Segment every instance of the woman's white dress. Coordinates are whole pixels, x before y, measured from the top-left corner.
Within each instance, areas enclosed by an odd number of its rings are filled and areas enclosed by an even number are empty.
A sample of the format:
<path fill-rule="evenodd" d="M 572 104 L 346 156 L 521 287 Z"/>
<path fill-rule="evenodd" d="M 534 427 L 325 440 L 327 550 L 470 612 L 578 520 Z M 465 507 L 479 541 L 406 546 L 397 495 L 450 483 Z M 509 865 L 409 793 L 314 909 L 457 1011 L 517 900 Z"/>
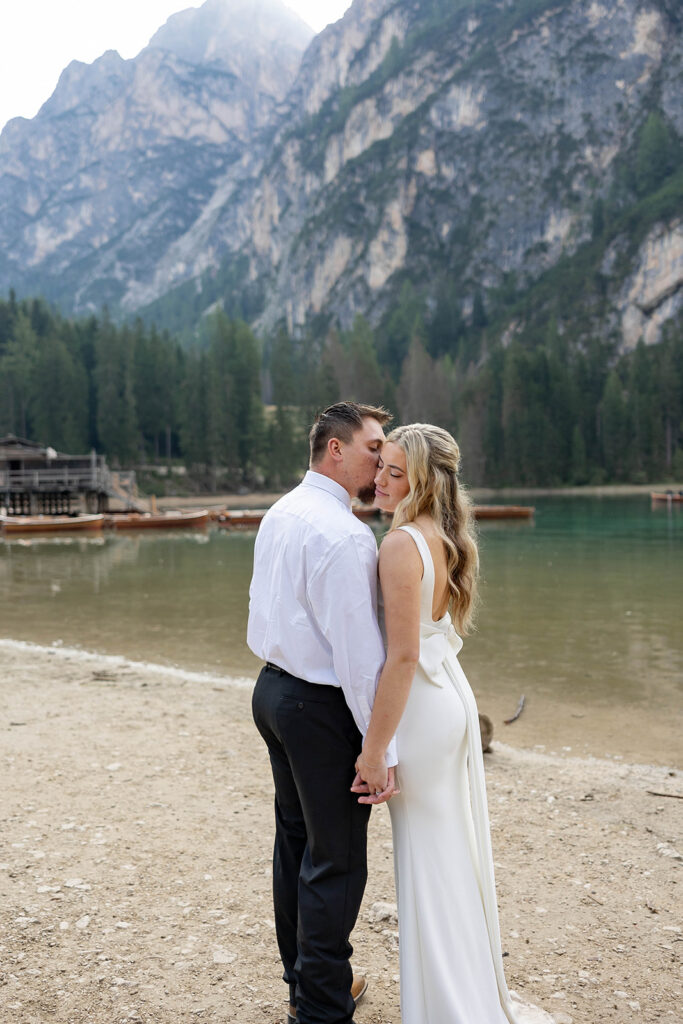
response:
<path fill-rule="evenodd" d="M 533 1006 L 522 1006 L 507 988 L 503 970 L 478 714 L 475 699 L 457 657 L 462 644 L 447 614 L 435 623 L 432 618 L 435 571 L 428 543 L 416 527 L 402 526 L 415 541 L 424 564 L 421 592 L 420 659 L 407 704 L 397 732 L 399 794 L 389 802 L 393 833 L 399 926 L 401 1009 L 403 1024 L 538 1024 L 553 1019 Z"/>

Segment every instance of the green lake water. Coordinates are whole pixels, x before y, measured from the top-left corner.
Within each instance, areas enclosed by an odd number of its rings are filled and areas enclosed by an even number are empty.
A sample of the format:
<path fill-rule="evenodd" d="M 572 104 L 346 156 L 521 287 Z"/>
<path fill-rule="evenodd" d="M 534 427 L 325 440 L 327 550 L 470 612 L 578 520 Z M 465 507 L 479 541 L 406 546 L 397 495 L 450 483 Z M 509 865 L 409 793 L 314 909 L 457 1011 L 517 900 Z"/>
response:
<path fill-rule="evenodd" d="M 538 498 L 534 522 L 481 523 L 482 598 L 476 633 L 466 639 L 461 659 L 483 711 L 493 719 L 495 738 L 524 747 L 679 765 L 683 762 L 683 508 L 652 508 L 646 496 L 630 498 Z M 129 535 L 104 534 L 101 538 L 31 538 L 0 541 L 0 637 L 48 645 L 56 644 L 222 676 L 255 677 L 260 665 L 244 644 L 254 534 L 212 530 Z M 502 720 L 514 713 L 522 693 L 527 701 L 518 721 L 506 727 Z"/>

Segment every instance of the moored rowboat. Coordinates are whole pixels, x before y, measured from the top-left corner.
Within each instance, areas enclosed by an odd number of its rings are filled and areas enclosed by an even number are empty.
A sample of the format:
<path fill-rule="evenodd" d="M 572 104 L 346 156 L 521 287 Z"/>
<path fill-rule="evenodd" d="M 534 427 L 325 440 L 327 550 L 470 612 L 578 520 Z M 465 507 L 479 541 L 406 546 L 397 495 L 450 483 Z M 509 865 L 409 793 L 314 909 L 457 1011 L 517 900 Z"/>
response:
<path fill-rule="evenodd" d="M 266 509 L 254 509 L 250 510 L 224 510 L 216 520 L 218 526 L 225 528 L 246 528 L 258 526 L 268 510 Z"/>
<path fill-rule="evenodd" d="M 481 505 L 473 507 L 473 512 L 476 519 L 528 519 L 533 517 L 536 508 L 529 506 L 498 505 Z M 352 510 L 356 516 L 362 519 L 372 518 L 379 515 L 384 515 L 381 510 L 373 506 L 361 506 L 352 506 Z"/>
<path fill-rule="evenodd" d="M 125 529 L 133 530 L 142 529 L 157 529 L 183 527 L 195 527 L 207 525 L 209 518 L 208 509 L 186 511 L 170 511 L 154 513 L 125 512 L 112 514 L 107 517 L 106 525 L 118 530 Z"/>
<path fill-rule="evenodd" d="M 474 506 L 474 514 L 476 519 L 531 519 L 536 509 L 532 506 L 498 505 Z M 218 525 L 225 528 L 258 527 L 268 509 L 253 509 L 251 510 L 227 510 L 221 513 L 217 520 Z M 382 511 L 372 506 L 352 506 L 352 512 L 361 519 L 371 518 L 380 515 Z"/>
<path fill-rule="evenodd" d="M 104 514 L 91 514 L 89 515 L 67 516 L 51 516 L 47 515 L 29 516 L 0 516 L 0 524 L 5 534 L 29 533 L 89 531 L 101 530 L 104 524 Z"/>
<path fill-rule="evenodd" d="M 252 509 L 250 510 L 224 510 L 215 520 L 218 526 L 225 528 L 243 528 L 258 527 L 268 509 Z M 371 518 L 380 514 L 380 510 L 370 506 L 353 506 L 352 510 L 356 516 L 363 519 Z"/>
<path fill-rule="evenodd" d="M 502 505 L 474 505 L 473 512 L 476 519 L 528 519 L 533 517 L 536 508 L 529 506 Z M 352 510 L 356 516 L 362 519 L 372 518 L 381 514 L 384 515 L 381 510 L 373 506 L 361 506 L 352 506 Z"/>
<path fill-rule="evenodd" d="M 500 505 L 475 505 L 473 510 L 476 520 L 493 519 L 528 519 L 532 518 L 536 509 L 532 506 Z"/>
<path fill-rule="evenodd" d="M 674 502 L 679 503 L 683 502 L 683 493 L 679 492 L 677 493 L 671 491 L 667 492 L 651 492 L 651 498 L 653 502 Z"/>

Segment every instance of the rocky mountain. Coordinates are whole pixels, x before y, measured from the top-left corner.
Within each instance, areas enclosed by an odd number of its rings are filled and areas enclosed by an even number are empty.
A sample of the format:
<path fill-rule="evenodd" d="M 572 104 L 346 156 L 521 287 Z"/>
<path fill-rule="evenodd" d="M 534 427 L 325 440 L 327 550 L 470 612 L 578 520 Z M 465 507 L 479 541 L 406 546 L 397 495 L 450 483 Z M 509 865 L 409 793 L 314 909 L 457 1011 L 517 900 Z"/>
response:
<path fill-rule="evenodd" d="M 216 66 L 231 72 L 257 95 L 262 94 L 283 101 L 299 67 L 302 55 L 313 35 L 313 31 L 278 0 L 207 0 L 201 8 L 182 11 L 170 17 L 150 41 L 149 48 L 170 52 L 191 64 Z"/>
<path fill-rule="evenodd" d="M 189 231 L 210 205 L 232 165 L 249 162 L 255 138 L 273 119 L 278 105 L 293 82 L 312 30 L 278 0 L 210 0 L 201 8 L 174 15 L 134 60 L 124 60 L 112 50 L 89 66 L 75 61 L 64 70 L 54 93 L 33 120 L 18 118 L 8 122 L 0 137 L 0 288 L 15 287 L 19 293 L 43 294 L 71 311 L 91 310 L 107 302 L 114 311 L 128 305 L 137 281 L 150 275 L 178 237 Z M 210 251 L 197 254 L 192 270 L 215 259 Z M 184 272 L 175 264 L 174 276 Z"/>
<path fill-rule="evenodd" d="M 675 0 L 357 0 L 344 17 L 312 40 L 295 69 L 306 40 L 298 25 L 274 29 L 275 15 L 243 0 L 210 0 L 202 9 L 175 15 L 134 62 L 107 54 L 89 68 L 71 65 L 35 121 L 11 121 L 0 138 L 0 287 L 46 294 L 74 311 L 91 309 L 106 301 L 121 314 L 140 312 L 174 328 L 190 329 L 217 302 L 267 330 L 282 322 L 293 332 L 336 321 L 347 327 L 359 311 L 376 323 L 388 314 L 407 280 L 433 307 L 443 292 L 466 320 L 479 300 L 492 316 L 505 295 L 548 294 L 544 280 L 560 266 L 585 277 L 593 318 L 630 347 L 642 336 L 651 343 L 683 304 L 683 190 L 680 167 L 683 130 L 681 12 Z M 500 331 L 519 330 L 518 313 L 501 318 Z"/>

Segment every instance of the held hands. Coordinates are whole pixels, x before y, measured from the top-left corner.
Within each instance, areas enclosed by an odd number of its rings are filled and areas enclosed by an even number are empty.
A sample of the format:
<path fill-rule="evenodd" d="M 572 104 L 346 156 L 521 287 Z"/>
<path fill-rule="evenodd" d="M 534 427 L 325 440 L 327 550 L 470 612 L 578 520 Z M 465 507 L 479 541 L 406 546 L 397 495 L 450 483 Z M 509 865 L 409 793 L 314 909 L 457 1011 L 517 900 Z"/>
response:
<path fill-rule="evenodd" d="M 360 754 L 355 766 L 357 774 L 351 787 L 352 792 L 360 794 L 358 802 L 362 804 L 377 804 L 385 802 L 400 791 L 396 786 L 395 771 L 394 767 L 387 768 L 384 759 L 378 764 L 370 764 L 366 759 L 364 753 Z"/>

